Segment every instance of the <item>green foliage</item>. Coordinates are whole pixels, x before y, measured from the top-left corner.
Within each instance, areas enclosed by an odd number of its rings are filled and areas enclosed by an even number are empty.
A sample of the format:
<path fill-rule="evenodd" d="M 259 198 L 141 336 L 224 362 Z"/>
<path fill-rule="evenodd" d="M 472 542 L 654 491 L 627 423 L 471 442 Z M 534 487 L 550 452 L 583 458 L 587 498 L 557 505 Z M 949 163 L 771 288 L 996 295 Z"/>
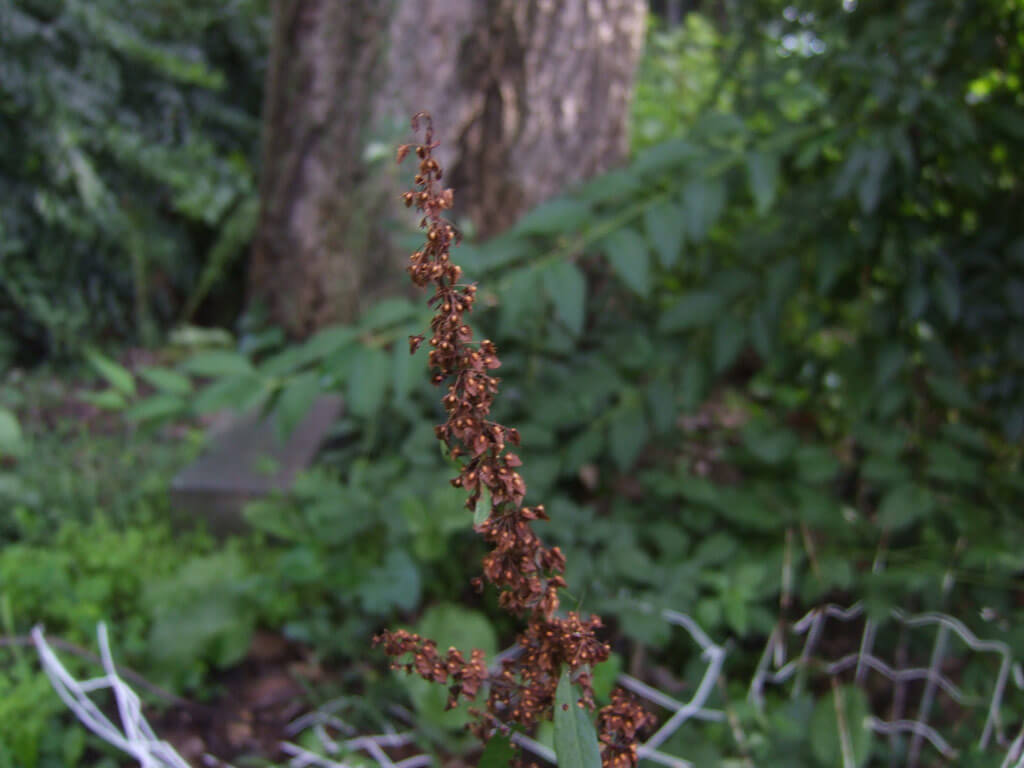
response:
<path fill-rule="evenodd" d="M 664 607 L 690 612 L 714 637 L 737 636 L 730 674 L 744 679 L 758 662 L 751 653 L 775 626 L 782 589 L 794 611 L 825 600 L 864 599 L 877 617 L 894 607 L 952 611 L 981 634 L 1014 644 L 1022 614 L 1013 593 L 1024 537 L 1018 514 L 1022 499 L 1024 234 L 1020 220 L 1022 16 L 1020 5 L 991 0 L 969 4 L 909 2 L 880 12 L 815 1 L 799 14 L 776 2 L 734 4 L 720 25 L 694 16 L 655 47 L 638 92 L 634 157 L 629 164 L 538 208 L 505 235 L 454 252 L 481 289 L 475 326 L 502 349 L 504 384 L 494 418 L 521 428 L 529 503 L 547 503 L 553 520 L 542 533 L 566 550 L 570 593 L 688 677 L 684 649 L 655 612 Z M 457 590 L 474 559 L 447 555 L 471 521 L 455 497 L 432 497 L 442 465 L 429 424 L 437 418 L 437 393 L 419 385 L 426 350 L 410 359 L 404 339 L 426 327 L 429 313 L 400 300 L 382 305 L 355 326 L 329 330 L 287 349 L 269 342 L 194 360 L 167 374 L 183 412 L 263 406 L 289 431 L 316 390 L 342 392 L 349 406 L 323 468 L 295 497 L 251 509 L 253 524 L 290 546 L 268 570 L 302 604 L 323 605 L 323 589 L 339 594 L 347 625 L 338 633 L 332 612 L 305 611 L 289 628 L 299 637 L 361 639 L 370 629 L 358 614 L 409 609 L 395 593 L 366 586 L 386 574 L 433 597 Z M 848 713 L 855 761 L 887 758 L 888 744 L 862 740 L 862 695 L 844 688 L 838 697 L 769 698 L 764 711 L 738 711 L 758 764 L 833 765 L 841 725 L 828 720 L 838 701 Z M 714 765 L 733 750 L 728 727 L 701 723 L 702 737 L 680 732 L 692 760 Z M 955 734 L 976 733 L 985 712 L 967 706 Z M 963 658 L 964 680 L 991 679 L 990 671 Z M 980 624 L 977 606 L 984 605 L 1005 621 Z M 185 396 L 185 374 L 197 377 L 198 397 Z M 171 407 L 153 409 L 143 423 L 168 417 Z M 662 75 L 694 69 L 692 82 Z M 794 727 L 815 718 L 821 728 Z"/>
<path fill-rule="evenodd" d="M 0 7 L 0 108 L 4 127 L 0 144 L 0 311 L 6 353 L 72 353 L 83 341 L 111 331 L 145 340 L 182 310 L 193 311 L 244 248 L 254 223 L 255 184 L 252 163 L 257 135 L 267 18 L 264 0 L 246 0 L 229 8 L 170 0 L 147 3 L 98 0 L 15 0 Z"/>
<path fill-rule="evenodd" d="M 600 768 L 601 760 L 597 737 L 589 710 L 579 705 L 580 694 L 573 683 L 569 670 L 565 669 L 561 675 L 555 697 L 554 714 L 554 744 L 559 766 L 563 768 Z"/>
<path fill-rule="evenodd" d="M 831 696 L 824 696 L 818 701 L 810 721 L 811 745 L 814 756 L 822 766 L 844 765 L 859 768 L 867 763 L 871 752 L 872 733 L 866 721 L 871 709 L 866 694 L 860 689 L 852 686 L 834 687 Z"/>
<path fill-rule="evenodd" d="M 439 603 L 426 610 L 414 629 L 422 636 L 434 639 L 442 651 L 454 646 L 468 656 L 472 649 L 479 649 L 484 651 L 488 659 L 492 659 L 499 649 L 496 632 L 486 616 L 452 603 Z M 443 686 L 429 682 L 417 676 L 399 673 L 401 685 L 407 690 L 419 716 L 428 725 L 454 732 L 465 727 L 471 720 L 466 703 L 461 701 L 454 709 L 447 709 L 448 690 Z"/>

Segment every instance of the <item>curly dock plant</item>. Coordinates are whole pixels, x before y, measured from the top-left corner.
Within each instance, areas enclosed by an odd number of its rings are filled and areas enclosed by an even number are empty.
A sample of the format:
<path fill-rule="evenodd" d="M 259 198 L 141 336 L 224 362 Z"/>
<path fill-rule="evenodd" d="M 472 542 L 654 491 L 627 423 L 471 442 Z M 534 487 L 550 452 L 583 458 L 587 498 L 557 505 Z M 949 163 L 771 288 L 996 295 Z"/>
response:
<path fill-rule="evenodd" d="M 518 470 L 522 460 L 508 449 L 521 441 L 517 431 L 488 419 L 500 381 L 490 374 L 501 365 L 495 345 L 487 339 L 476 343 L 466 319 L 476 301 L 476 286 L 462 282 L 462 269 L 451 261 L 451 248 L 460 240 L 457 231 L 443 216 L 453 203 L 453 190 L 442 188 L 442 169 L 432 155 L 436 147 L 430 115 L 421 112 L 412 119 L 413 131 L 423 130 L 423 143 L 398 148 L 399 163 L 413 150 L 419 162 L 414 188 L 403 195 L 404 203 L 422 213 L 420 227 L 426 231 L 425 245 L 410 256 L 407 270 L 417 287 L 433 286 L 429 361 L 433 384 L 447 387 L 442 401 L 448 417 L 434 432 L 461 469 L 451 484 L 468 491 L 467 508 L 474 512 L 474 528 L 492 548 L 483 559 L 483 579 L 498 589 L 500 606 L 527 623 L 517 639 L 519 652 L 494 669 L 488 667 L 482 651 L 473 650 L 468 659 L 454 647 L 442 653 L 434 641 L 404 630 L 386 631 L 375 639 L 394 660 L 393 666 L 449 687 L 449 708 L 456 705 L 460 697 L 473 701 L 486 690 L 486 705 L 472 708 L 474 732 L 484 741 L 517 727 L 525 729 L 553 716 L 560 764 L 592 767 L 623 768 L 637 765 L 637 732 L 651 724 L 652 717 L 624 691 L 614 690 L 610 704 L 599 711 L 597 740 L 587 711 L 594 709 L 591 669 L 608 658 L 611 648 L 596 637 L 601 619 L 560 610 L 558 590 L 564 586 L 565 559 L 558 547 L 546 547 L 531 527 L 532 520 L 548 519 L 543 505 L 523 507 L 526 485 Z M 409 337 L 414 352 L 426 337 Z M 482 590 L 484 581 L 477 578 L 474 584 Z"/>

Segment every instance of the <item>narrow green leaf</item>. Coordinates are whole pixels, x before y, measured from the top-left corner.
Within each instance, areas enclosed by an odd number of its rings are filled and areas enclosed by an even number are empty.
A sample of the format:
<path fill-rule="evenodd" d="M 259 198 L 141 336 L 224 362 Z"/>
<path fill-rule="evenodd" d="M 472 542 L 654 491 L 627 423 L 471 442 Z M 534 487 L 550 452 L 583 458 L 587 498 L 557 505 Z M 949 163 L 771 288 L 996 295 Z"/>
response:
<path fill-rule="evenodd" d="M 650 264 L 648 247 L 643 237 L 633 229 L 627 228 L 612 233 L 603 240 L 604 252 L 613 269 L 631 290 L 643 297 L 649 296 L 651 287 Z"/>
<path fill-rule="evenodd" d="M 156 389 L 168 394 L 182 396 L 189 396 L 192 391 L 192 384 L 190 379 L 177 371 L 156 367 L 145 367 L 138 372 L 141 378 Z"/>
<path fill-rule="evenodd" d="M 717 318 L 723 302 L 722 298 L 719 294 L 708 292 L 692 292 L 682 297 L 673 305 L 664 311 L 659 319 L 658 327 L 661 332 L 674 332 L 712 324 Z"/>
<path fill-rule="evenodd" d="M 509 737 L 499 732 L 493 735 L 487 743 L 477 764 L 477 768 L 507 768 L 516 757 L 517 751 Z"/>
<path fill-rule="evenodd" d="M 192 408 L 198 415 L 227 409 L 243 411 L 266 395 L 263 379 L 251 372 L 218 379 L 202 390 L 192 402 Z"/>
<path fill-rule="evenodd" d="M 778 159 L 776 155 L 758 151 L 752 151 L 746 155 L 746 164 L 751 192 L 754 199 L 757 213 L 761 216 L 770 209 L 775 199 L 778 175 Z"/>
<path fill-rule="evenodd" d="M 555 314 L 574 336 L 579 336 L 583 329 L 585 320 L 586 280 L 580 269 L 572 263 L 565 261 L 558 261 L 544 270 L 541 275 L 543 286 L 554 307 Z"/>
<path fill-rule="evenodd" d="M 955 275 L 946 273 L 937 273 L 932 279 L 932 294 L 935 298 L 938 306 L 950 323 L 955 323 L 960 316 L 961 306 L 961 298 L 960 289 Z"/>
<path fill-rule="evenodd" d="M 595 700 L 599 706 L 610 701 L 611 694 L 619 675 L 622 671 L 623 663 L 622 657 L 617 653 L 612 653 L 606 661 L 597 665 L 593 669 L 593 687 Z"/>
<path fill-rule="evenodd" d="M 687 360 L 683 368 L 681 382 L 681 397 L 683 407 L 690 410 L 696 409 L 704 396 L 707 383 L 707 370 L 702 360 L 697 355 L 692 355 Z"/>
<path fill-rule="evenodd" d="M 298 375 L 286 383 L 277 401 L 274 411 L 279 436 L 283 439 L 288 437 L 310 410 L 314 401 L 321 391 L 319 374 L 311 372 Z"/>
<path fill-rule="evenodd" d="M 613 201 L 620 201 L 633 200 L 637 194 L 641 192 L 645 184 L 644 180 L 629 169 L 620 169 L 605 173 L 589 181 L 574 192 L 574 197 L 592 204 Z"/>
<path fill-rule="evenodd" d="M 674 139 L 651 147 L 641 153 L 633 165 L 634 171 L 639 174 L 656 173 L 660 174 L 668 172 L 691 160 L 701 157 L 701 149 L 695 144 L 679 139 Z"/>
<path fill-rule="evenodd" d="M 382 300 L 373 304 L 359 319 L 359 328 L 366 330 L 377 330 L 384 329 L 413 318 L 416 314 L 417 308 L 410 300 L 402 298 L 391 298 Z"/>
<path fill-rule="evenodd" d="M 485 486 L 481 486 L 481 494 L 474 508 L 473 521 L 474 527 L 481 525 L 489 519 L 492 509 L 492 500 L 490 490 Z"/>
<path fill-rule="evenodd" d="M 646 442 L 649 435 L 649 427 L 643 410 L 635 399 L 631 398 L 622 406 L 616 409 L 611 418 L 609 429 L 609 447 L 617 466 L 621 471 L 625 471 L 631 466 Z"/>
<path fill-rule="evenodd" d="M 590 214 L 590 207 L 581 201 L 564 198 L 558 198 L 547 202 L 527 213 L 514 227 L 515 232 L 521 234 L 546 235 L 579 231 Z"/>
<path fill-rule="evenodd" d="M 832 695 L 823 696 L 818 701 L 810 721 L 809 729 L 812 752 L 823 768 L 833 768 L 837 766 L 852 766 L 856 768 L 866 765 L 871 755 L 872 733 L 868 721 L 870 706 L 865 693 L 852 685 L 835 688 Z"/>
<path fill-rule="evenodd" d="M 86 351 L 87 360 L 97 373 L 111 386 L 118 391 L 129 397 L 135 395 L 135 386 L 134 379 L 130 371 L 116 362 L 94 350 Z"/>
<path fill-rule="evenodd" d="M 881 500 L 878 511 L 878 523 L 883 527 L 896 530 L 906 527 L 921 518 L 928 516 L 934 505 L 934 501 L 930 493 L 924 488 L 909 483 L 898 486 L 889 491 Z"/>
<path fill-rule="evenodd" d="M 222 350 L 214 350 L 199 353 L 183 363 L 182 368 L 188 372 L 198 376 L 215 377 L 250 374 L 255 373 L 255 369 L 247 358 L 237 352 Z"/>
<path fill-rule="evenodd" d="M 886 149 L 880 147 L 870 150 L 868 155 L 865 172 L 858 186 L 858 197 L 863 213 L 872 213 L 876 208 L 880 200 L 882 183 L 890 162 L 890 155 Z"/>
<path fill-rule="evenodd" d="M 352 345 L 358 336 L 358 331 L 354 328 L 346 326 L 323 329 L 317 333 L 304 343 L 301 348 L 302 352 L 301 358 L 303 363 L 323 360 Z"/>
<path fill-rule="evenodd" d="M 727 315 L 718 319 L 715 325 L 713 340 L 713 369 L 716 374 L 722 373 L 732 365 L 745 343 L 746 339 L 746 330 L 741 322 L 733 316 Z"/>
<path fill-rule="evenodd" d="M 554 716 L 555 748 L 559 768 L 600 768 L 601 762 L 599 746 L 594 726 L 586 709 L 578 705 L 579 695 L 571 681 L 569 670 L 565 669 L 562 674 L 556 692 Z"/>
<path fill-rule="evenodd" d="M 23 453 L 25 446 L 22 431 L 18 420 L 14 414 L 5 408 L 0 408 L 0 456 L 19 456 Z"/>
<path fill-rule="evenodd" d="M 686 218 L 686 232 L 695 243 L 703 241 L 720 216 L 724 208 L 726 197 L 725 186 L 721 179 L 693 179 L 685 185 L 683 191 L 683 200 Z"/>
<path fill-rule="evenodd" d="M 672 267 L 677 261 L 682 253 L 685 236 L 685 224 L 684 211 L 678 206 L 666 201 L 654 204 L 646 209 L 644 215 L 645 232 L 653 246 L 661 264 L 667 268 Z"/>
<path fill-rule="evenodd" d="M 954 408 L 970 409 L 973 405 L 973 400 L 968 392 L 959 381 L 953 378 L 930 374 L 927 378 L 928 385 L 936 396 L 947 405 Z"/>
<path fill-rule="evenodd" d="M 765 463 L 774 465 L 779 464 L 788 459 L 794 452 L 799 444 L 798 437 L 786 428 L 773 428 L 768 426 L 752 423 L 743 430 L 742 437 L 744 447 L 758 460 Z"/>
<path fill-rule="evenodd" d="M 418 383 L 427 379 L 427 374 L 426 356 L 428 347 L 424 345 L 414 354 L 410 354 L 409 348 L 404 335 L 393 346 L 391 351 L 392 381 L 395 401 L 404 401 Z"/>
<path fill-rule="evenodd" d="M 646 398 L 651 418 L 651 424 L 654 431 L 660 434 L 670 431 L 674 426 L 676 411 L 676 404 L 675 393 L 671 383 L 666 376 L 659 376 L 650 381 L 646 390 Z"/>
<path fill-rule="evenodd" d="M 182 416 L 188 412 L 188 404 L 182 397 L 173 394 L 163 393 L 148 397 L 134 404 L 125 410 L 124 415 L 126 419 L 139 422 L 150 422 L 173 417 Z"/>
<path fill-rule="evenodd" d="M 378 348 L 362 347 L 355 352 L 355 358 L 349 378 L 347 406 L 353 414 L 363 417 L 370 416 L 381 407 L 386 393 L 389 376 L 389 361 L 386 354 Z"/>
<path fill-rule="evenodd" d="M 124 409 L 127 405 L 127 401 L 124 394 L 114 389 L 110 389 L 100 392 L 88 392 L 79 394 L 81 399 L 101 409 L 113 411 L 119 411 Z"/>
<path fill-rule="evenodd" d="M 532 266 L 528 266 L 511 270 L 500 283 L 499 294 L 500 332 L 512 334 L 516 333 L 523 324 L 523 320 L 528 312 L 536 311 L 536 303 L 537 293 L 540 289 L 539 281 L 540 277 L 539 271 Z"/>

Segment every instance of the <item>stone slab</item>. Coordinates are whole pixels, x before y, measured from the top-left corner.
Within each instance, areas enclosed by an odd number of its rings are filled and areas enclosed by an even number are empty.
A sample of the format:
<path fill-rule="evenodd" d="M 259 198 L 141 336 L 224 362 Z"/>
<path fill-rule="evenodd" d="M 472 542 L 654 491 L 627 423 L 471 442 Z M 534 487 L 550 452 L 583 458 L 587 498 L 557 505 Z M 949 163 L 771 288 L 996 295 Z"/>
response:
<path fill-rule="evenodd" d="M 299 472 L 311 466 L 331 427 L 343 411 L 342 399 L 335 395 L 322 395 L 315 400 L 309 411 L 287 439 L 280 439 L 272 416 L 250 414 L 233 417 L 210 437 L 209 445 L 202 455 L 173 478 L 171 485 L 171 505 L 176 517 L 184 523 L 205 518 L 211 531 L 222 535 L 244 529 L 242 510 L 245 504 L 274 492 L 289 490 Z"/>

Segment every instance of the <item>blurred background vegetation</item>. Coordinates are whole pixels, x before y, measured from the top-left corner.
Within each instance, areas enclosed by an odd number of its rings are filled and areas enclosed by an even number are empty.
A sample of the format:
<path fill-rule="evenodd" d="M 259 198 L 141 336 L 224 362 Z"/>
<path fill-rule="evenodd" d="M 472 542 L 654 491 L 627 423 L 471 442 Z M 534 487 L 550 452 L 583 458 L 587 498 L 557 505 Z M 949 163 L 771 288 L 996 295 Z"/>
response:
<path fill-rule="evenodd" d="M 835 729 L 803 727 L 834 709 L 824 676 L 795 697 L 782 690 L 754 708 L 745 693 L 767 637 L 822 602 L 862 603 L 882 623 L 893 609 L 948 612 L 980 635 L 1023 649 L 1024 225 L 1024 3 L 1020 0 L 652 2 L 629 108 L 628 148 L 500 224 L 486 208 L 459 210 L 467 240 L 454 256 L 481 286 L 477 335 L 496 340 L 504 362 L 498 420 L 521 429 L 529 503 L 546 503 L 552 516 L 543 534 L 566 550 L 572 597 L 605 617 L 620 669 L 683 692 L 699 678 L 699 651 L 654 615 L 662 607 L 689 613 L 718 641 L 730 640 L 725 681 L 713 699 L 743 727 L 703 722 L 676 735 L 674 749 L 698 765 L 836 765 Z M 368 640 L 381 627 L 405 623 L 451 634 L 453 643 L 496 649 L 509 644 L 516 629 L 494 604 L 467 589 L 482 552 L 433 436 L 438 392 L 425 384 L 425 352 L 409 357 L 406 338 L 427 326 L 429 309 L 396 287 L 351 310 L 354 321 L 288 324 L 253 284 L 248 253 L 260 227 L 260 137 L 276 9 L 266 2 L 2 0 L 0 7 L 0 465 L 0 632 L 15 639 L 41 621 L 51 634 L 89 647 L 97 620 L 109 621 L 116 650 L 131 668 L 192 701 L 192 730 L 219 756 L 260 755 L 268 765 L 282 724 L 269 721 L 238 741 L 203 707 L 241 697 L 231 672 L 286 668 L 306 704 L 350 695 L 353 721 L 378 726 L 387 702 L 408 702 L 427 746 L 449 761 L 469 748 L 430 691 L 388 675 Z M 317 462 L 287 493 L 250 504 L 245 533 L 225 539 L 174 521 L 169 509 L 170 478 L 203 450 L 213 413 L 264 409 L 287 436 L 319 393 L 341 393 L 346 406 Z M 0 768 L 120 764 L 114 754 L 72 722 L 26 648 L 0 646 Z M 393 195 L 392 144 L 408 135 L 376 107 L 354 138 L 362 165 L 351 172 L 390 246 L 399 254 L 418 242 Z M 952 647 L 946 664 L 969 705 L 940 707 L 932 720 L 971 766 L 1000 765 L 1001 755 L 976 751 L 997 666 Z M 903 765 L 908 739 L 872 738 L 856 751 L 857 765 Z M 892 630 L 879 633 L 879 652 L 927 663 L 930 646 Z M 863 700 L 881 717 L 892 720 L 891 689 L 869 677 Z M 1011 739 L 1024 715 L 1024 697 L 1011 687 L 1001 711 Z M 856 650 L 860 626 L 829 639 L 836 656 Z M 187 706 L 150 702 L 169 730 Z M 258 651 L 270 637 L 286 643 L 271 665 Z M 442 131 L 441 142 L 461 146 L 456 169 L 473 148 Z M 344 232 L 344 243 L 379 242 Z M 945 764 L 931 752 L 919 764 Z"/>

